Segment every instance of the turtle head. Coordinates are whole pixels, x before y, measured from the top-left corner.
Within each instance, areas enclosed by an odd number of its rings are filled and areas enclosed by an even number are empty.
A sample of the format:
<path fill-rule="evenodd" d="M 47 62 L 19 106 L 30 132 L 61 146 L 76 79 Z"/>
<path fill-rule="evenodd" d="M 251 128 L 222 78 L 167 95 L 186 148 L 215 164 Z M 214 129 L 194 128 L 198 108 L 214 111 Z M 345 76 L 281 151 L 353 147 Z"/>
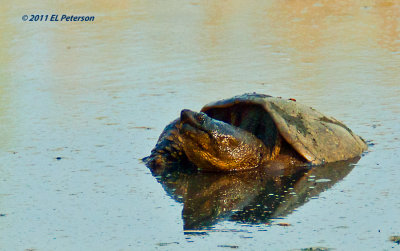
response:
<path fill-rule="evenodd" d="M 181 124 L 179 129 L 179 133 L 183 142 L 185 152 L 188 156 L 200 155 L 194 158 L 197 158 L 204 156 L 216 155 L 215 143 L 215 137 L 218 131 L 217 125 L 218 121 L 211 118 L 204 113 L 199 113 L 195 112 L 186 109 L 181 111 L 181 115 L 180 118 Z"/>
<path fill-rule="evenodd" d="M 221 121 L 212 118 L 203 113 L 199 113 L 188 110 L 182 110 L 180 118 L 179 134 L 181 139 L 184 151 L 189 160 L 199 168 L 205 171 L 229 171 L 244 170 L 254 168 L 264 163 L 265 159 L 266 148 L 262 141 L 257 138 L 252 134 L 244 130 Z"/>

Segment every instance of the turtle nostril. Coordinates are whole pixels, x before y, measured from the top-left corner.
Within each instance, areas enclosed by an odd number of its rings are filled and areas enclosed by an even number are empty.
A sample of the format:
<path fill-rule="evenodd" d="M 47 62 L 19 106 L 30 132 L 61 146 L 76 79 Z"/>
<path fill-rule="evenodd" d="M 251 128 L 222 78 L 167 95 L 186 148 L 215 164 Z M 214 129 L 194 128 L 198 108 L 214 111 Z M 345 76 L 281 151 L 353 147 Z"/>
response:
<path fill-rule="evenodd" d="M 184 122 L 188 120 L 189 120 L 190 116 L 190 110 L 186 109 L 185 109 L 181 111 L 181 115 L 180 118 L 182 122 Z"/>

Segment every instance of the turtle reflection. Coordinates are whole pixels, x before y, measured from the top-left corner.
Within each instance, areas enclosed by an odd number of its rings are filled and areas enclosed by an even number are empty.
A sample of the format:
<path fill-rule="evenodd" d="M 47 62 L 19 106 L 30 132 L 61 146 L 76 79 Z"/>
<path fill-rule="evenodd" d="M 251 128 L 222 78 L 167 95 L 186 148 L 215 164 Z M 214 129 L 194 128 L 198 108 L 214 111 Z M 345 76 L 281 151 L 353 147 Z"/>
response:
<path fill-rule="evenodd" d="M 197 230 L 206 229 L 221 220 L 228 220 L 251 224 L 268 223 L 271 219 L 284 216 L 290 213 L 295 209 L 341 180 L 352 170 L 359 158 L 351 160 L 332 163 L 312 168 L 300 167 L 284 168 L 271 171 L 271 167 L 244 172 L 226 173 L 203 173 L 195 171 L 195 169 L 186 167 L 168 168 L 168 172 L 160 172 L 150 169 L 168 194 L 177 201 L 183 203 L 183 209 L 182 216 L 184 224 L 184 230 Z"/>

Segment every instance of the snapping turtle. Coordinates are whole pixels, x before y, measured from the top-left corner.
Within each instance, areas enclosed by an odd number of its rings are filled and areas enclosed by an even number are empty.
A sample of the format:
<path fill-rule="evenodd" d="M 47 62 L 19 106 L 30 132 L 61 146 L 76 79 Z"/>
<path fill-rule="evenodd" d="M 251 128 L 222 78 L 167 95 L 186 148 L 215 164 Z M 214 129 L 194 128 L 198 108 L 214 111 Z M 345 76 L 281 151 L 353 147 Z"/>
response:
<path fill-rule="evenodd" d="M 199 113 L 188 110 L 182 110 L 180 117 L 169 124 L 164 130 L 150 156 L 144 160 L 154 169 L 168 162 L 189 161 L 202 171 L 233 171 L 246 170 L 266 165 L 271 161 L 275 160 L 295 164 L 308 164 L 315 165 L 349 159 L 360 155 L 368 147 L 363 139 L 356 135 L 341 122 L 331 117 L 327 117 L 314 109 L 298 103 L 291 99 L 287 100 L 266 95 L 253 93 L 241 95 L 211 103 L 204 106 Z"/>

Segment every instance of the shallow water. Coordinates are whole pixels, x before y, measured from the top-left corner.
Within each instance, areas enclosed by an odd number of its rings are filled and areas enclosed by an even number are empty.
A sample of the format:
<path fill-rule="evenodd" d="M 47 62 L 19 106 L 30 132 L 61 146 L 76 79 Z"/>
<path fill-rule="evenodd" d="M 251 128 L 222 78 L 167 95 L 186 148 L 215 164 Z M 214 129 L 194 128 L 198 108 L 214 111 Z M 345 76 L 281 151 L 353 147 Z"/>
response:
<path fill-rule="evenodd" d="M 400 174 L 398 167 L 400 147 L 400 4 L 396 1 L 267 1 L 246 2 L 242 1 L 132 1 L 84 3 L 75 0 L 59 3 L 44 0 L 34 3 L 18 0 L 10 7 L 1 7 L 0 49 L 0 250 L 147 250 L 206 249 L 287 250 L 319 246 L 341 250 L 384 250 L 400 246 L 388 240 L 391 236 L 400 234 Z M 282 218 L 256 224 L 228 219 L 215 222 L 205 234 L 184 234 L 182 216 L 183 204 L 169 195 L 140 159 L 149 154 L 164 126 L 177 117 L 182 108 L 198 110 L 208 102 L 245 92 L 256 92 L 296 99 L 342 121 L 354 131 L 373 144 L 348 175 Z M 36 14 L 54 14 L 95 15 L 94 23 L 22 22 L 21 15 Z"/>

